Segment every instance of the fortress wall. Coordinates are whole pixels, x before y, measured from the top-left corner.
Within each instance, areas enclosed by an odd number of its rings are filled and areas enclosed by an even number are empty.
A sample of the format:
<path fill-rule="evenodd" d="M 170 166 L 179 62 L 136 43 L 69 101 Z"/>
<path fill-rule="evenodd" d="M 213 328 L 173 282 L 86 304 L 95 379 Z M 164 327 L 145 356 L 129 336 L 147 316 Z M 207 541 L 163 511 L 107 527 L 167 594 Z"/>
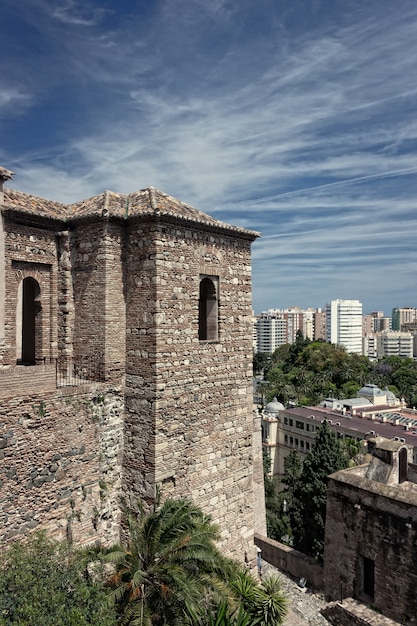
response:
<path fill-rule="evenodd" d="M 365 485 L 361 488 L 330 477 L 328 486 L 324 562 L 324 587 L 326 595 L 332 600 L 351 596 L 370 603 L 387 616 L 400 621 L 406 616 L 414 616 L 417 612 L 417 603 L 415 593 L 417 582 L 417 555 L 415 546 L 417 541 L 417 508 L 411 487 L 409 491 L 410 500 L 396 498 L 397 489 L 373 482 L 372 492 Z M 370 599 L 363 596 L 362 588 L 361 557 L 374 562 L 374 598 Z M 391 498 L 383 493 L 391 489 Z"/>
<path fill-rule="evenodd" d="M 58 341 L 57 313 L 58 309 L 57 278 L 57 254 L 55 234 L 50 231 L 38 228 L 34 226 L 16 225 L 8 220 L 4 220 L 5 280 L 6 289 L 5 294 L 5 355 L 3 361 L 4 365 L 15 364 L 18 356 L 15 343 L 19 344 L 19 316 L 18 312 L 19 288 L 24 278 L 31 277 L 37 281 L 40 287 L 40 297 L 41 311 L 39 320 L 41 324 L 42 330 L 36 351 L 38 358 L 45 357 L 53 357 L 57 355 Z"/>
<path fill-rule="evenodd" d="M 77 395 L 72 391 L 32 393 L 2 401 L 0 411 L 0 543 L 5 543 L 21 537 L 36 529 L 46 529 L 49 535 L 56 538 L 68 537 L 78 544 L 87 544 L 99 539 L 109 544 L 118 540 L 120 519 L 119 507 L 123 429 L 123 398 L 117 391 L 96 385 L 87 392 Z"/>
<path fill-rule="evenodd" d="M 252 379 L 250 242 L 227 234 L 218 234 L 161 220 L 144 225 L 143 221 L 130 232 L 130 249 L 127 257 L 129 302 L 127 315 L 128 357 L 126 388 L 127 417 L 125 450 L 126 490 L 145 486 L 146 494 L 152 496 L 153 482 L 162 484 L 163 493 L 189 497 L 211 515 L 221 528 L 221 545 L 231 554 L 242 560 L 245 551 L 252 553 L 254 524 L 252 439 L 253 435 Z M 205 274 L 219 279 L 219 341 L 198 341 L 199 282 Z"/>

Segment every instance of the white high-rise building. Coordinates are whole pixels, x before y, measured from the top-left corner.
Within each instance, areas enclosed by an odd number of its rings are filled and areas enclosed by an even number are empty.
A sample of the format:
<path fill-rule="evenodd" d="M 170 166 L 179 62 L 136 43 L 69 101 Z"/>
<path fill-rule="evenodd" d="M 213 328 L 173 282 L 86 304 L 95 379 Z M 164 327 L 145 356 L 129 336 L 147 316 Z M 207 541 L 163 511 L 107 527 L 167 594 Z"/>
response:
<path fill-rule="evenodd" d="M 332 301 L 326 305 L 326 341 L 336 344 L 343 345 L 349 353 L 355 353 L 362 354 L 362 303 L 357 300 L 346 300 L 338 299 Z"/>

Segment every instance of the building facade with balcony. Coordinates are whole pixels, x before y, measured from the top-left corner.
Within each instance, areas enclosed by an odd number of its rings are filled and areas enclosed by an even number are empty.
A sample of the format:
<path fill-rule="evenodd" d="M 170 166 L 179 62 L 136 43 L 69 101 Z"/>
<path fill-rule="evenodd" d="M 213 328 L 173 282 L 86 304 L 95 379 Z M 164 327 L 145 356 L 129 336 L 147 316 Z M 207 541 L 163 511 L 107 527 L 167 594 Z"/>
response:
<path fill-rule="evenodd" d="M 344 346 L 348 352 L 362 354 L 362 336 L 363 332 L 362 305 L 358 300 L 346 300 L 338 299 L 330 302 L 325 306 L 326 314 L 326 341 Z"/>

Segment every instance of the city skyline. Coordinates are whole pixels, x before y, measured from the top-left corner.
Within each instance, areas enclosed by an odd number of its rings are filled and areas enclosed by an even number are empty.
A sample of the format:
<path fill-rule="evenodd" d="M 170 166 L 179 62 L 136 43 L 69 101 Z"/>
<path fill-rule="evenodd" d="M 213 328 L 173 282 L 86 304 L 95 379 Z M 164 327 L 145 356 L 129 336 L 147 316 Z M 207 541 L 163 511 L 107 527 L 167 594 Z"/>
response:
<path fill-rule="evenodd" d="M 269 306 L 261 311 L 255 313 L 260 316 L 263 313 L 267 313 L 271 311 L 278 311 L 282 312 L 290 310 L 295 310 L 300 309 L 300 311 L 315 310 L 320 310 L 324 312 L 326 305 L 332 301 L 329 301 L 319 306 L 309 305 L 302 307 L 297 304 L 293 304 L 284 306 L 277 305 Z M 411 306 L 401 307 L 394 306 L 387 310 L 383 310 L 375 308 L 371 308 L 368 310 L 363 309 L 363 316 L 372 314 L 370 313 L 382 312 L 384 315 L 384 317 L 392 317 L 393 309 L 416 309 L 417 306 Z M 344 298 L 336 298 L 336 300 L 348 300 L 350 299 Z"/>
<path fill-rule="evenodd" d="M 142 2 L 127 0 L 118 8 L 109 0 L 78 1 L 21 0 L 18 10 L 12 0 L 3 0 L 0 46 L 4 62 L 0 85 L 0 164 L 17 172 L 9 187 L 65 202 L 75 202 L 107 189 L 125 193 L 152 185 L 223 221 L 262 232 L 262 238 L 253 244 L 253 307 L 256 313 L 278 306 L 322 307 L 333 299 L 359 299 L 365 312 L 382 309 L 389 317 L 393 307 L 413 307 L 417 265 L 414 236 L 417 226 L 417 124 L 415 120 L 415 42 L 417 34 L 417 5 L 411 0 L 402 0 L 395 5 L 385 0 L 282 1 L 216 0 L 209 4 L 196 0 Z"/>

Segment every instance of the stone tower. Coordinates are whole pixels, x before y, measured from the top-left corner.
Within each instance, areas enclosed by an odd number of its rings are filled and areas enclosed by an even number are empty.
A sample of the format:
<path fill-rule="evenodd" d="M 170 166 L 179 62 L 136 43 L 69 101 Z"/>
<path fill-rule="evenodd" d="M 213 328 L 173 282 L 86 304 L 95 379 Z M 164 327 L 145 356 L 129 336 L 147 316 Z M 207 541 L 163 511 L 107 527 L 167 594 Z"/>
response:
<path fill-rule="evenodd" d="M 254 425 L 252 398 L 252 330 L 250 245 L 259 234 L 225 224 L 151 187 L 128 195 L 106 192 L 69 207 L 5 189 L 2 210 L 3 279 L 13 272 L 13 281 L 3 281 L 6 305 L 3 326 L 3 371 L 25 361 L 25 373 L 39 361 L 56 362 L 56 371 L 62 373 L 61 363 L 72 363 L 89 354 L 100 359 L 100 370 L 84 376 L 83 392 L 89 394 L 88 384 L 100 385 L 100 398 L 117 391 L 119 396 L 117 430 L 123 432 L 111 464 L 118 477 L 112 484 L 112 506 L 121 495 L 134 508 L 138 501 L 151 502 L 158 484 L 164 494 L 190 498 L 220 524 L 222 549 L 239 558 L 252 550 L 254 529 L 265 534 L 260 425 Z M 20 316 L 21 329 L 17 327 L 20 284 L 26 280 L 30 306 Z M 97 428 L 96 450 L 115 438 L 107 422 L 106 431 Z M 22 348 L 14 344 L 21 335 L 32 360 L 22 357 Z M 96 473 L 103 484 L 103 469 L 99 462 Z M 34 319 L 32 326 L 25 326 L 24 316 Z M 18 240 L 19 248 L 7 245 Z M 52 392 L 55 401 L 61 391 Z M 37 251 L 34 265 L 33 250 Z"/>

